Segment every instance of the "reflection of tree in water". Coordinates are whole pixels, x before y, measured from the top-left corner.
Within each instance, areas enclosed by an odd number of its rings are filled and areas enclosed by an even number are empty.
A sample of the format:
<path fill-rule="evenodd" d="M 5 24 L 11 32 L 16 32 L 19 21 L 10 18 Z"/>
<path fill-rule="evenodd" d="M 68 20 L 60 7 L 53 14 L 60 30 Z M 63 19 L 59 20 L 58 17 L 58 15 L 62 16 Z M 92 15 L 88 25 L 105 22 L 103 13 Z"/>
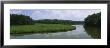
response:
<path fill-rule="evenodd" d="M 95 27 L 84 26 L 86 32 L 90 35 L 92 35 L 90 36 L 96 39 L 101 39 L 101 28 Z"/>

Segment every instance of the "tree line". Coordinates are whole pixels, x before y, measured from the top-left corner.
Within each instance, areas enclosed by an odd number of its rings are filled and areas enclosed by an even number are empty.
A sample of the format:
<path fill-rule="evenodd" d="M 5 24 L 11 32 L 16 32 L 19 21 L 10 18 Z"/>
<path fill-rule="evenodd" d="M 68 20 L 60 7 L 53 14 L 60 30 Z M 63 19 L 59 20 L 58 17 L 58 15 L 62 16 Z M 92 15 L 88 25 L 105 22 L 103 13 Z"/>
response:
<path fill-rule="evenodd" d="M 53 19 L 44 19 L 40 20 L 35 20 L 36 23 L 40 23 L 51 24 L 71 24 L 69 25 L 76 24 L 84 24 L 84 21 L 75 21 L 69 20 L 65 20 Z"/>
<path fill-rule="evenodd" d="M 10 25 L 27 25 L 25 24 L 29 25 L 27 24 L 33 24 L 33 19 L 28 16 L 20 14 L 21 15 L 15 14 L 10 14 Z"/>
<path fill-rule="evenodd" d="M 36 23 L 40 23 L 51 24 L 73 24 L 75 23 L 70 20 L 65 20 L 53 19 L 43 19 L 41 20 L 35 20 Z"/>
<path fill-rule="evenodd" d="M 102 12 L 90 15 L 86 18 L 85 19 L 85 26 L 92 26 L 101 27 L 101 13 Z"/>
<path fill-rule="evenodd" d="M 38 23 L 53 24 L 75 24 L 70 20 L 64 20 L 52 19 L 46 19 L 38 20 L 34 20 L 28 16 L 20 14 L 21 15 L 15 14 L 10 14 L 10 25 L 26 25 Z"/>
<path fill-rule="evenodd" d="M 64 20 L 52 19 L 46 19 L 38 20 L 34 20 L 28 16 L 20 14 L 21 15 L 15 14 L 10 14 L 10 25 L 26 25 L 38 23 L 53 24 L 73 24 L 75 23 L 70 20 Z"/>

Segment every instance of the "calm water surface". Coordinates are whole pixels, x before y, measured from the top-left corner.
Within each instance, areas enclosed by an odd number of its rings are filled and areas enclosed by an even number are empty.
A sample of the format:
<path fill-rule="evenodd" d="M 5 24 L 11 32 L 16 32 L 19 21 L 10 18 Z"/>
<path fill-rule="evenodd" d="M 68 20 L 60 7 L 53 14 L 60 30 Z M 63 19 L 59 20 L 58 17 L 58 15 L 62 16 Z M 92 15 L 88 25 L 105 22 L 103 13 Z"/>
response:
<path fill-rule="evenodd" d="M 100 39 L 101 38 L 101 34 L 100 29 L 96 28 L 90 28 L 92 27 L 86 28 L 84 28 L 83 25 L 75 25 L 76 27 L 76 29 L 74 30 L 64 32 L 50 33 L 40 33 L 26 34 L 11 34 L 11 37 L 9 38 L 14 39 L 94 39 L 95 38 Z"/>

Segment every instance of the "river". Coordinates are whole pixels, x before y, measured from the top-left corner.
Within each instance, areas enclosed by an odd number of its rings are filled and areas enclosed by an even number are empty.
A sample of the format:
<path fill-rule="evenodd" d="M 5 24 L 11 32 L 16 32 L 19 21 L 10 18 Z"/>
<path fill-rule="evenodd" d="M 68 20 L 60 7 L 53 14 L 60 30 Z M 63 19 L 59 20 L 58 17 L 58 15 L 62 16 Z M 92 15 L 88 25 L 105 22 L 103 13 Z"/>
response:
<path fill-rule="evenodd" d="M 101 31 L 99 29 L 95 28 L 84 28 L 83 25 L 76 25 L 75 24 L 76 28 L 77 29 L 65 32 L 61 32 L 51 33 L 40 33 L 26 34 L 11 34 L 10 38 L 13 39 L 100 39 L 101 37 Z"/>

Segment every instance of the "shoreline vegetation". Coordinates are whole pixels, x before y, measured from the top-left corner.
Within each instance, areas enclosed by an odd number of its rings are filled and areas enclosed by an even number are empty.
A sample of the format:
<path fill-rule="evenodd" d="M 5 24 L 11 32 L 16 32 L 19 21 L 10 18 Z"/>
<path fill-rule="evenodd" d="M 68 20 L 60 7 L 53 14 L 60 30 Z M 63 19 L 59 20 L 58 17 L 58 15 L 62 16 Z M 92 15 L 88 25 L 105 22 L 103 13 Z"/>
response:
<path fill-rule="evenodd" d="M 10 32 L 11 31 L 10 33 L 13 34 L 17 34 L 30 33 L 46 33 L 51 32 L 49 33 L 59 32 L 68 31 L 76 29 L 76 27 L 74 26 L 61 24 L 45 24 L 37 23 L 33 25 L 12 25 L 11 28 Z"/>

